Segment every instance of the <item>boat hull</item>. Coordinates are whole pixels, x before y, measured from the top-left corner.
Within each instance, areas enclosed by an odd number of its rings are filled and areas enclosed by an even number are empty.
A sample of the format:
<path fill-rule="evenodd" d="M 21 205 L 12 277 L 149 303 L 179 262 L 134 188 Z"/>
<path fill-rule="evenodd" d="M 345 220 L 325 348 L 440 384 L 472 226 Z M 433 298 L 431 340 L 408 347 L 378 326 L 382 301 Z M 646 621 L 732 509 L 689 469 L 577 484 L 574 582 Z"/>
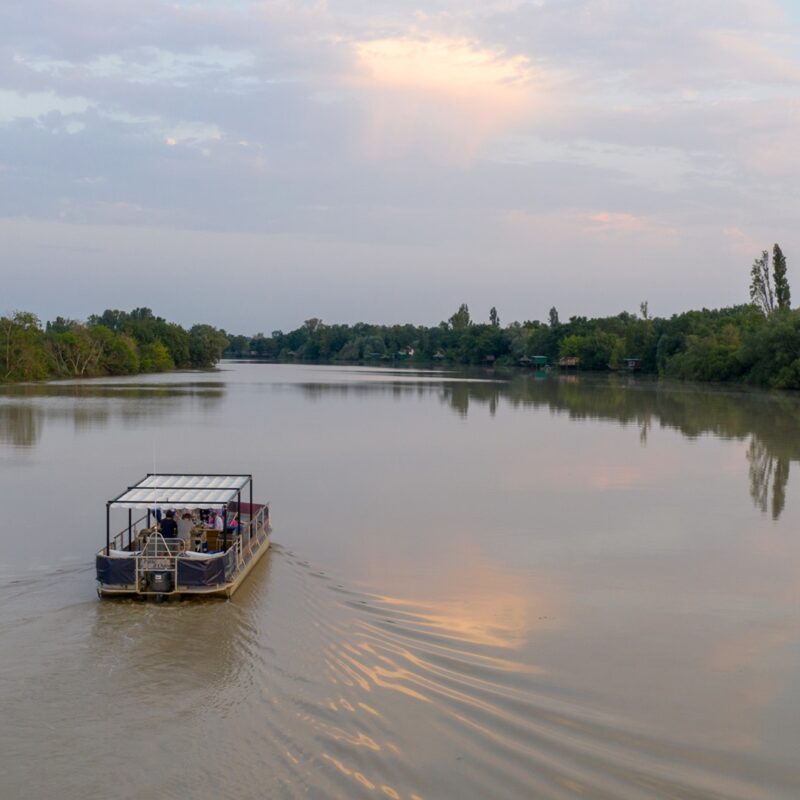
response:
<path fill-rule="evenodd" d="M 230 577 L 212 585 L 185 585 L 178 581 L 176 586 L 167 591 L 142 590 L 136 576 L 135 568 L 132 582 L 116 584 L 98 580 L 97 594 L 101 598 L 126 597 L 147 600 L 165 600 L 175 598 L 230 598 L 246 579 L 252 570 L 271 546 L 271 530 L 269 530 L 261 541 L 253 547 L 234 573 Z M 103 558 L 98 554 L 98 559 Z"/>

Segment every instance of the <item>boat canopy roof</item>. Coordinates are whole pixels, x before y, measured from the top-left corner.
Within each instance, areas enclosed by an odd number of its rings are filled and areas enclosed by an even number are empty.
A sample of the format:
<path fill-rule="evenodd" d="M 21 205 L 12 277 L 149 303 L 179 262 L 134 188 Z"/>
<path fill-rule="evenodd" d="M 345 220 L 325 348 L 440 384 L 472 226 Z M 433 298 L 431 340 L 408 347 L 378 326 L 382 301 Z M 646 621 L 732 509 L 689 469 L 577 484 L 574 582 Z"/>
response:
<path fill-rule="evenodd" d="M 252 481 L 252 475 L 153 474 L 148 474 L 145 478 L 111 501 L 109 505 L 131 509 L 160 507 L 165 508 L 204 508 L 219 507 L 236 500 L 243 488 Z"/>

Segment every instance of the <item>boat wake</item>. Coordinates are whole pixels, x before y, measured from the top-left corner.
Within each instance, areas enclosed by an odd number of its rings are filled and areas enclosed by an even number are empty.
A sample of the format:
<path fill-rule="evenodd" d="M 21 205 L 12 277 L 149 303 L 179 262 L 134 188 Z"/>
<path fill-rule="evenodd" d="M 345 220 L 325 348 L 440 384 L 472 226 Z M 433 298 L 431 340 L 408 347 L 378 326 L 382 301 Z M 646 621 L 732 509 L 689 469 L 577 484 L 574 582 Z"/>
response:
<path fill-rule="evenodd" d="M 58 785 L 61 798 L 128 797 L 133 786 L 142 797 L 151 784 L 163 798 L 184 798 L 189 775 L 194 798 L 380 797 L 413 800 L 440 798 L 562 798 L 721 800 L 770 800 L 800 796 L 800 771 L 749 756 L 676 742 L 602 707 L 596 699 L 569 690 L 531 657 L 509 615 L 471 615 L 452 602 L 394 597 L 348 586 L 277 544 L 233 599 L 156 604 L 125 600 L 98 603 L 87 591 L 68 605 L 53 599 L 68 593 L 64 584 L 84 587 L 87 569 L 51 575 L 49 603 L 11 602 L 1 628 L 5 655 L 0 671 L 4 719 L 0 735 L 0 764 L 9 796 L 50 796 Z M 114 776 L 113 786 L 100 779 L 93 763 Z"/>
<path fill-rule="evenodd" d="M 253 680 L 264 686 L 275 751 L 283 750 L 286 775 L 281 787 L 289 797 L 315 791 L 334 796 L 545 798 L 680 798 L 684 800 L 744 800 L 800 796 L 800 774 L 735 753 L 698 748 L 673 741 L 602 709 L 589 698 L 569 692 L 537 665 L 513 658 L 514 649 L 506 646 L 500 620 L 495 631 L 479 628 L 431 602 L 419 602 L 348 588 L 288 551 L 278 550 L 274 555 L 284 579 L 296 584 L 284 597 L 303 598 L 299 616 L 272 609 L 261 633 L 272 645 Z M 275 680 L 275 666 L 283 680 Z"/>

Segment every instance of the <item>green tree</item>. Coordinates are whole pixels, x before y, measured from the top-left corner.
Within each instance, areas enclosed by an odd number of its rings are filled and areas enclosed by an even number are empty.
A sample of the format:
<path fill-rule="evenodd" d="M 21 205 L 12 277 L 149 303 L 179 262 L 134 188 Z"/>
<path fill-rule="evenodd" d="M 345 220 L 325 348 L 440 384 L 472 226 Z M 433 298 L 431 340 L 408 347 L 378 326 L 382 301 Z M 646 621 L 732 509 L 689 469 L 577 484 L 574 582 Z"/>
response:
<path fill-rule="evenodd" d="M 135 340 L 125 334 L 111 332 L 101 326 L 97 326 L 96 330 L 106 330 L 110 334 L 102 337 L 104 342 L 100 365 L 102 370 L 110 375 L 118 375 L 137 374 L 140 369 L 140 358 Z"/>
<path fill-rule="evenodd" d="M 552 329 L 560 325 L 558 312 L 555 306 L 550 308 L 549 315 L 549 324 Z"/>
<path fill-rule="evenodd" d="M 773 315 L 757 330 L 747 336 L 741 358 L 747 373 L 746 380 L 757 385 L 785 389 L 800 389 L 800 314 L 793 312 Z"/>
<path fill-rule="evenodd" d="M 490 323 L 492 327 L 497 328 L 500 326 L 500 322 L 498 313 L 495 306 L 490 309 L 489 316 Z"/>
<path fill-rule="evenodd" d="M 584 349 L 586 342 L 586 338 L 576 334 L 572 334 L 565 337 L 561 342 L 559 348 L 559 357 L 580 357 Z"/>
<path fill-rule="evenodd" d="M 785 257 L 779 245 L 775 243 L 773 249 L 773 273 L 776 305 L 779 310 L 786 310 L 790 309 L 790 289 L 786 273 L 787 266 Z"/>
<path fill-rule="evenodd" d="M 688 380 L 709 381 L 724 381 L 733 380 L 741 376 L 745 369 L 741 356 L 742 346 L 740 330 L 734 324 L 725 324 L 719 331 L 706 335 L 688 335 L 685 351 L 674 356 L 668 363 L 666 371 L 668 375 Z"/>
<path fill-rule="evenodd" d="M 44 343 L 41 327 L 38 317 L 32 313 L 17 311 L 10 317 L 0 317 L 0 379 L 7 381 L 39 380 L 47 377 L 51 367 L 51 360 Z"/>
<path fill-rule="evenodd" d="M 140 365 L 142 372 L 157 372 L 168 371 L 174 369 L 174 364 L 167 348 L 162 342 L 157 340 L 157 341 L 140 345 Z"/>
<path fill-rule="evenodd" d="M 217 363 L 228 344 L 228 340 L 224 333 L 210 325 L 204 324 L 193 325 L 189 332 L 189 349 L 191 365 L 196 368 L 208 368 Z"/>
<path fill-rule="evenodd" d="M 612 344 L 607 365 L 610 370 L 618 370 L 622 368 L 622 361 L 624 357 L 624 341 L 618 336 L 614 334 L 609 334 L 612 338 Z"/>
<path fill-rule="evenodd" d="M 471 324 L 471 320 L 469 310 L 467 304 L 461 304 L 457 312 L 450 317 L 449 322 L 450 326 L 453 331 L 462 331 L 467 329 Z"/>
<path fill-rule="evenodd" d="M 98 374 L 99 365 L 103 351 L 103 340 L 100 331 L 106 331 L 113 334 L 102 326 L 95 326 L 92 330 L 77 322 L 72 322 L 66 331 L 55 332 L 58 326 L 47 326 L 51 329 L 46 336 L 49 347 L 57 366 L 58 373 L 65 376 L 76 377 L 84 377 Z"/>
<path fill-rule="evenodd" d="M 89 326 L 102 325 L 114 332 L 119 332 L 123 331 L 130 318 L 129 313 L 119 310 L 106 309 L 101 316 L 93 315 L 90 316 L 88 322 Z M 62 318 L 57 318 L 57 322 Z"/>
<path fill-rule="evenodd" d="M 180 325 L 173 323 L 164 323 L 162 328 L 159 332 L 159 339 L 166 347 L 174 363 L 176 368 L 181 369 L 187 368 L 191 366 L 190 342 L 190 337 L 186 330 Z"/>
<path fill-rule="evenodd" d="M 750 300 L 763 312 L 764 316 L 769 316 L 775 309 L 775 299 L 769 269 L 769 251 L 763 250 L 761 257 L 754 261 L 751 270 Z"/>

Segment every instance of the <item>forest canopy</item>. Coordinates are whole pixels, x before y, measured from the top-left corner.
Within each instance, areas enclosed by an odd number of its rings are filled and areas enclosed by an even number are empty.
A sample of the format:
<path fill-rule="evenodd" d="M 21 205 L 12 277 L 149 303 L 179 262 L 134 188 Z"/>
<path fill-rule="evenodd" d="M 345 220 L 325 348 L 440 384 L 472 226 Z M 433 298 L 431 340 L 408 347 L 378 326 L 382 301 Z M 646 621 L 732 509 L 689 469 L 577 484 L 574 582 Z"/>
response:
<path fill-rule="evenodd" d="M 85 322 L 59 317 L 43 325 L 34 313 L 19 311 L 0 318 L 0 381 L 7 382 L 60 378 L 91 377 L 134 374 L 192 368 L 209 368 L 217 362 L 229 343 L 224 332 L 206 324 L 193 325 L 189 330 L 154 315 L 150 308 L 137 308 L 132 311 L 106 310 L 99 316 L 93 315 Z"/>
<path fill-rule="evenodd" d="M 697 381 L 737 381 L 770 388 L 800 389 L 800 310 L 791 308 L 786 259 L 778 244 L 755 259 L 750 272 L 750 303 L 718 309 L 693 310 L 663 318 L 650 316 L 648 302 L 641 302 L 638 314 L 624 311 L 614 316 L 595 318 L 573 316 L 563 323 L 555 306 L 550 309 L 547 322 L 529 320 L 502 325 L 497 307 L 490 307 L 485 322 L 475 320 L 464 303 L 447 319 L 432 327 L 408 324 L 328 324 L 314 317 L 288 333 L 276 329 L 269 335 L 231 335 L 208 324 L 197 324 L 188 329 L 157 316 L 147 307 L 128 312 L 110 309 L 83 322 L 59 317 L 43 325 L 30 311 L 0 317 L 0 381 L 20 381 L 52 378 L 121 375 L 213 366 L 221 357 L 366 363 L 406 361 L 419 364 L 486 365 L 535 367 L 560 365 L 595 371 L 633 369 L 648 374 Z"/>
<path fill-rule="evenodd" d="M 800 311 L 791 309 L 785 257 L 776 243 L 771 256 L 765 249 L 751 268 L 750 303 L 726 308 L 688 311 L 667 318 L 651 317 L 647 301 L 641 303 L 638 314 L 624 311 L 614 316 L 595 318 L 575 316 L 562 323 L 555 307 L 550 309 L 547 322 L 532 320 L 501 325 L 499 311 L 491 306 L 485 322 L 474 320 L 467 305 L 463 303 L 449 318 L 435 326 L 357 324 L 326 324 L 314 317 L 289 333 L 278 330 L 253 336 L 230 335 L 225 356 L 287 361 L 294 360 L 363 362 L 404 361 L 427 364 L 536 366 L 566 364 L 593 371 L 632 369 L 659 376 L 701 381 L 738 381 L 766 387 L 800 389 Z"/>

